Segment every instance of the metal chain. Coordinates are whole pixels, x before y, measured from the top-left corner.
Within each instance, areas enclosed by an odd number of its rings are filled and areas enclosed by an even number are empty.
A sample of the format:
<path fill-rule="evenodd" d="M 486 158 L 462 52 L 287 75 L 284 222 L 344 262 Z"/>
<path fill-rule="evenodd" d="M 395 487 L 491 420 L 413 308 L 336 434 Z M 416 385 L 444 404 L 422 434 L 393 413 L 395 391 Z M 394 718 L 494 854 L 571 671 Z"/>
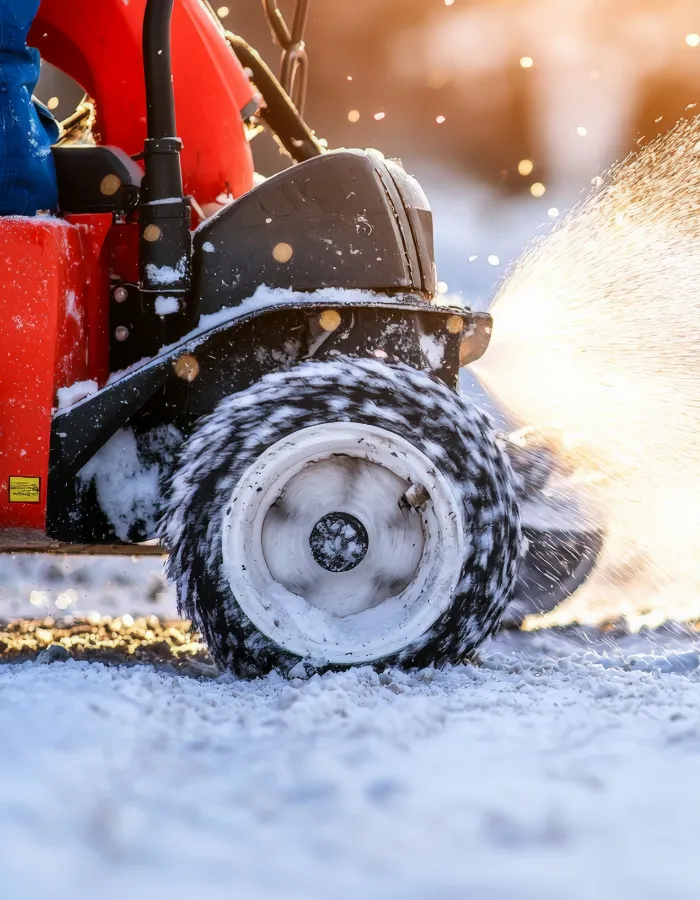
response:
<path fill-rule="evenodd" d="M 279 8 L 277 0 L 262 0 L 265 13 L 275 41 L 282 49 L 282 58 L 280 80 L 283 88 L 293 101 L 301 115 L 305 104 L 308 79 L 308 58 L 305 47 L 304 35 L 308 18 L 309 0 L 297 0 L 291 32 Z"/>

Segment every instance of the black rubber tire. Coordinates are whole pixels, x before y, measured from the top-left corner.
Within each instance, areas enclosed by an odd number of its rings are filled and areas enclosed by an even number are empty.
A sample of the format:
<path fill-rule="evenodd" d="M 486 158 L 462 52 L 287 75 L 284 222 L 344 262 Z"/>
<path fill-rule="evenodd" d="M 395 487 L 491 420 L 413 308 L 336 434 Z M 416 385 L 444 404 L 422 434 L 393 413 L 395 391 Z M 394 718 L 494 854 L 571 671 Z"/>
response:
<path fill-rule="evenodd" d="M 355 422 L 382 427 L 410 441 L 429 457 L 451 483 L 463 504 L 471 535 L 464 558 L 455 562 L 462 574 L 450 606 L 420 639 L 380 663 L 412 668 L 463 661 L 497 626 L 510 597 L 516 579 L 522 541 L 512 471 L 487 417 L 469 402 L 426 374 L 401 364 L 390 365 L 373 360 L 340 358 L 331 362 L 308 362 L 287 372 L 269 375 L 246 391 L 225 399 L 200 425 L 184 445 L 164 508 L 159 535 L 170 553 L 167 574 L 176 585 L 180 612 L 199 627 L 218 666 L 242 677 L 256 677 L 274 670 L 287 672 L 301 661 L 258 631 L 239 606 L 222 571 L 221 521 L 241 474 L 271 445 L 303 428 L 331 422 Z"/>

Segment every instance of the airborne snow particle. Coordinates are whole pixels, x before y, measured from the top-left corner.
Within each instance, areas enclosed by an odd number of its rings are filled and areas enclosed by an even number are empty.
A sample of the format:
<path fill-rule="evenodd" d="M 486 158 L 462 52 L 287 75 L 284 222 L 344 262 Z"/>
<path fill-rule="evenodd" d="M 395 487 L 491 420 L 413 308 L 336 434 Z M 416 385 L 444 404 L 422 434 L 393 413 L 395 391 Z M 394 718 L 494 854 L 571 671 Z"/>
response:
<path fill-rule="evenodd" d="M 360 113 L 357 109 L 353 109 L 348 112 L 347 118 L 351 123 L 355 123 L 359 121 L 360 117 Z"/>
<path fill-rule="evenodd" d="M 526 68 L 530 68 L 534 66 L 534 61 L 530 56 L 521 57 L 520 62 L 521 67 Z"/>
<path fill-rule="evenodd" d="M 385 118 L 385 112 L 379 112 L 374 114 L 374 119 L 378 121 L 379 121 Z"/>
<path fill-rule="evenodd" d="M 73 589 L 69 589 L 59 594 L 55 602 L 56 607 L 61 610 L 65 610 L 78 601 L 78 593 Z"/>
<path fill-rule="evenodd" d="M 280 242 L 273 247 L 272 255 L 276 262 L 284 264 L 289 262 L 293 255 L 294 251 L 292 246 L 285 242 Z"/>
<path fill-rule="evenodd" d="M 700 46 L 700 34 L 696 33 L 691 33 L 685 36 L 685 40 L 686 44 L 691 47 L 696 47 Z"/>
<path fill-rule="evenodd" d="M 500 258 L 496 255 L 489 255 L 487 260 L 490 265 L 495 266 L 499 265 L 500 261 Z"/>
<path fill-rule="evenodd" d="M 545 194 L 546 190 L 545 186 L 539 182 L 534 182 L 530 188 L 530 192 L 534 198 L 539 198 Z"/>
<path fill-rule="evenodd" d="M 697 349 L 700 344 L 700 222 L 695 212 L 700 202 L 700 168 L 690 150 L 700 143 L 700 122 L 687 120 L 602 178 L 597 178 L 594 192 L 573 213 L 561 218 L 550 234 L 523 257 L 491 307 L 496 324 L 488 354 L 477 365 L 478 375 L 520 422 L 551 429 L 568 439 L 567 457 L 580 471 L 596 475 L 589 487 L 597 508 L 604 508 L 606 557 L 597 580 L 583 591 L 598 604 L 615 592 L 631 597 L 656 591 L 659 622 L 664 619 L 675 593 L 700 585 L 700 520 L 700 472 L 697 463 L 700 440 L 700 360 Z"/>
<path fill-rule="evenodd" d="M 531 174 L 534 168 L 534 164 L 531 160 L 527 159 L 522 159 L 518 164 L 518 170 L 519 174 L 523 176 L 527 176 Z"/>
<path fill-rule="evenodd" d="M 32 605 L 37 607 L 46 608 L 49 606 L 51 595 L 49 591 L 33 590 L 30 594 L 29 600 Z"/>
<path fill-rule="evenodd" d="M 582 137 L 587 135 L 587 128 L 583 126 L 578 126 L 576 130 L 577 134 Z"/>

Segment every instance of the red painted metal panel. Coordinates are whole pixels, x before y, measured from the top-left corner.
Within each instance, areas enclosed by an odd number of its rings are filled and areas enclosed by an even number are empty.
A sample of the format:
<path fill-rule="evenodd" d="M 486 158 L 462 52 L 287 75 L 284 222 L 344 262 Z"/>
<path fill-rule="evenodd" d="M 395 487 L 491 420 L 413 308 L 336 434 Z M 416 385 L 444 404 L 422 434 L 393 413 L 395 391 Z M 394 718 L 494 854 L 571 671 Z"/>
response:
<path fill-rule="evenodd" d="M 105 302 L 107 272 L 101 260 L 101 249 L 109 224 L 109 216 L 87 216 L 74 223 L 44 218 L 0 218 L 0 294 L 3 314 L 0 318 L 0 339 L 3 349 L 0 359 L 0 528 L 23 528 L 44 529 L 51 418 L 56 401 L 56 390 L 89 378 L 92 369 L 104 364 L 104 353 L 100 347 L 89 348 L 88 335 L 92 326 L 86 298 L 94 305 Z M 10 502 L 9 481 L 12 476 L 42 479 L 39 502 Z M 91 349 L 96 360 L 91 362 Z"/>
<path fill-rule="evenodd" d="M 184 140 L 182 159 L 186 192 L 193 195 L 200 205 L 212 204 L 221 193 L 229 192 L 238 197 L 253 185 L 253 162 L 241 119 L 241 111 L 253 98 L 253 89 L 220 29 L 200 0 L 176 0 L 173 22 L 173 68 L 179 136 Z M 102 143 L 116 145 L 131 155 L 141 152 L 146 134 L 145 94 L 141 42 L 142 24 L 146 0 L 55 0 L 43 0 L 29 39 L 40 50 L 43 57 L 76 79 L 97 101 L 99 134 Z"/>

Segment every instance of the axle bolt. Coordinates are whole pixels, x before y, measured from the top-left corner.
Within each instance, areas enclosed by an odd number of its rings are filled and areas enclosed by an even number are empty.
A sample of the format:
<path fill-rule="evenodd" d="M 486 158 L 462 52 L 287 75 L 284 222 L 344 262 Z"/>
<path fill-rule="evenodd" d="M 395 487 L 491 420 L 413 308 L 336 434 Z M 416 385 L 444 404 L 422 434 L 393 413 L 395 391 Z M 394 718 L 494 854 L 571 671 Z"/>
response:
<path fill-rule="evenodd" d="M 423 484 L 418 483 L 412 485 L 406 492 L 403 499 L 413 508 L 416 509 L 425 504 L 430 498 L 430 494 Z"/>
<path fill-rule="evenodd" d="M 118 326 L 115 330 L 114 335 L 117 341 L 122 342 L 126 341 L 129 337 L 130 333 L 128 328 L 125 326 Z"/>
<path fill-rule="evenodd" d="M 114 289 L 113 293 L 113 297 L 116 303 L 121 303 L 125 302 L 128 298 L 128 291 L 124 286 L 119 286 Z"/>

